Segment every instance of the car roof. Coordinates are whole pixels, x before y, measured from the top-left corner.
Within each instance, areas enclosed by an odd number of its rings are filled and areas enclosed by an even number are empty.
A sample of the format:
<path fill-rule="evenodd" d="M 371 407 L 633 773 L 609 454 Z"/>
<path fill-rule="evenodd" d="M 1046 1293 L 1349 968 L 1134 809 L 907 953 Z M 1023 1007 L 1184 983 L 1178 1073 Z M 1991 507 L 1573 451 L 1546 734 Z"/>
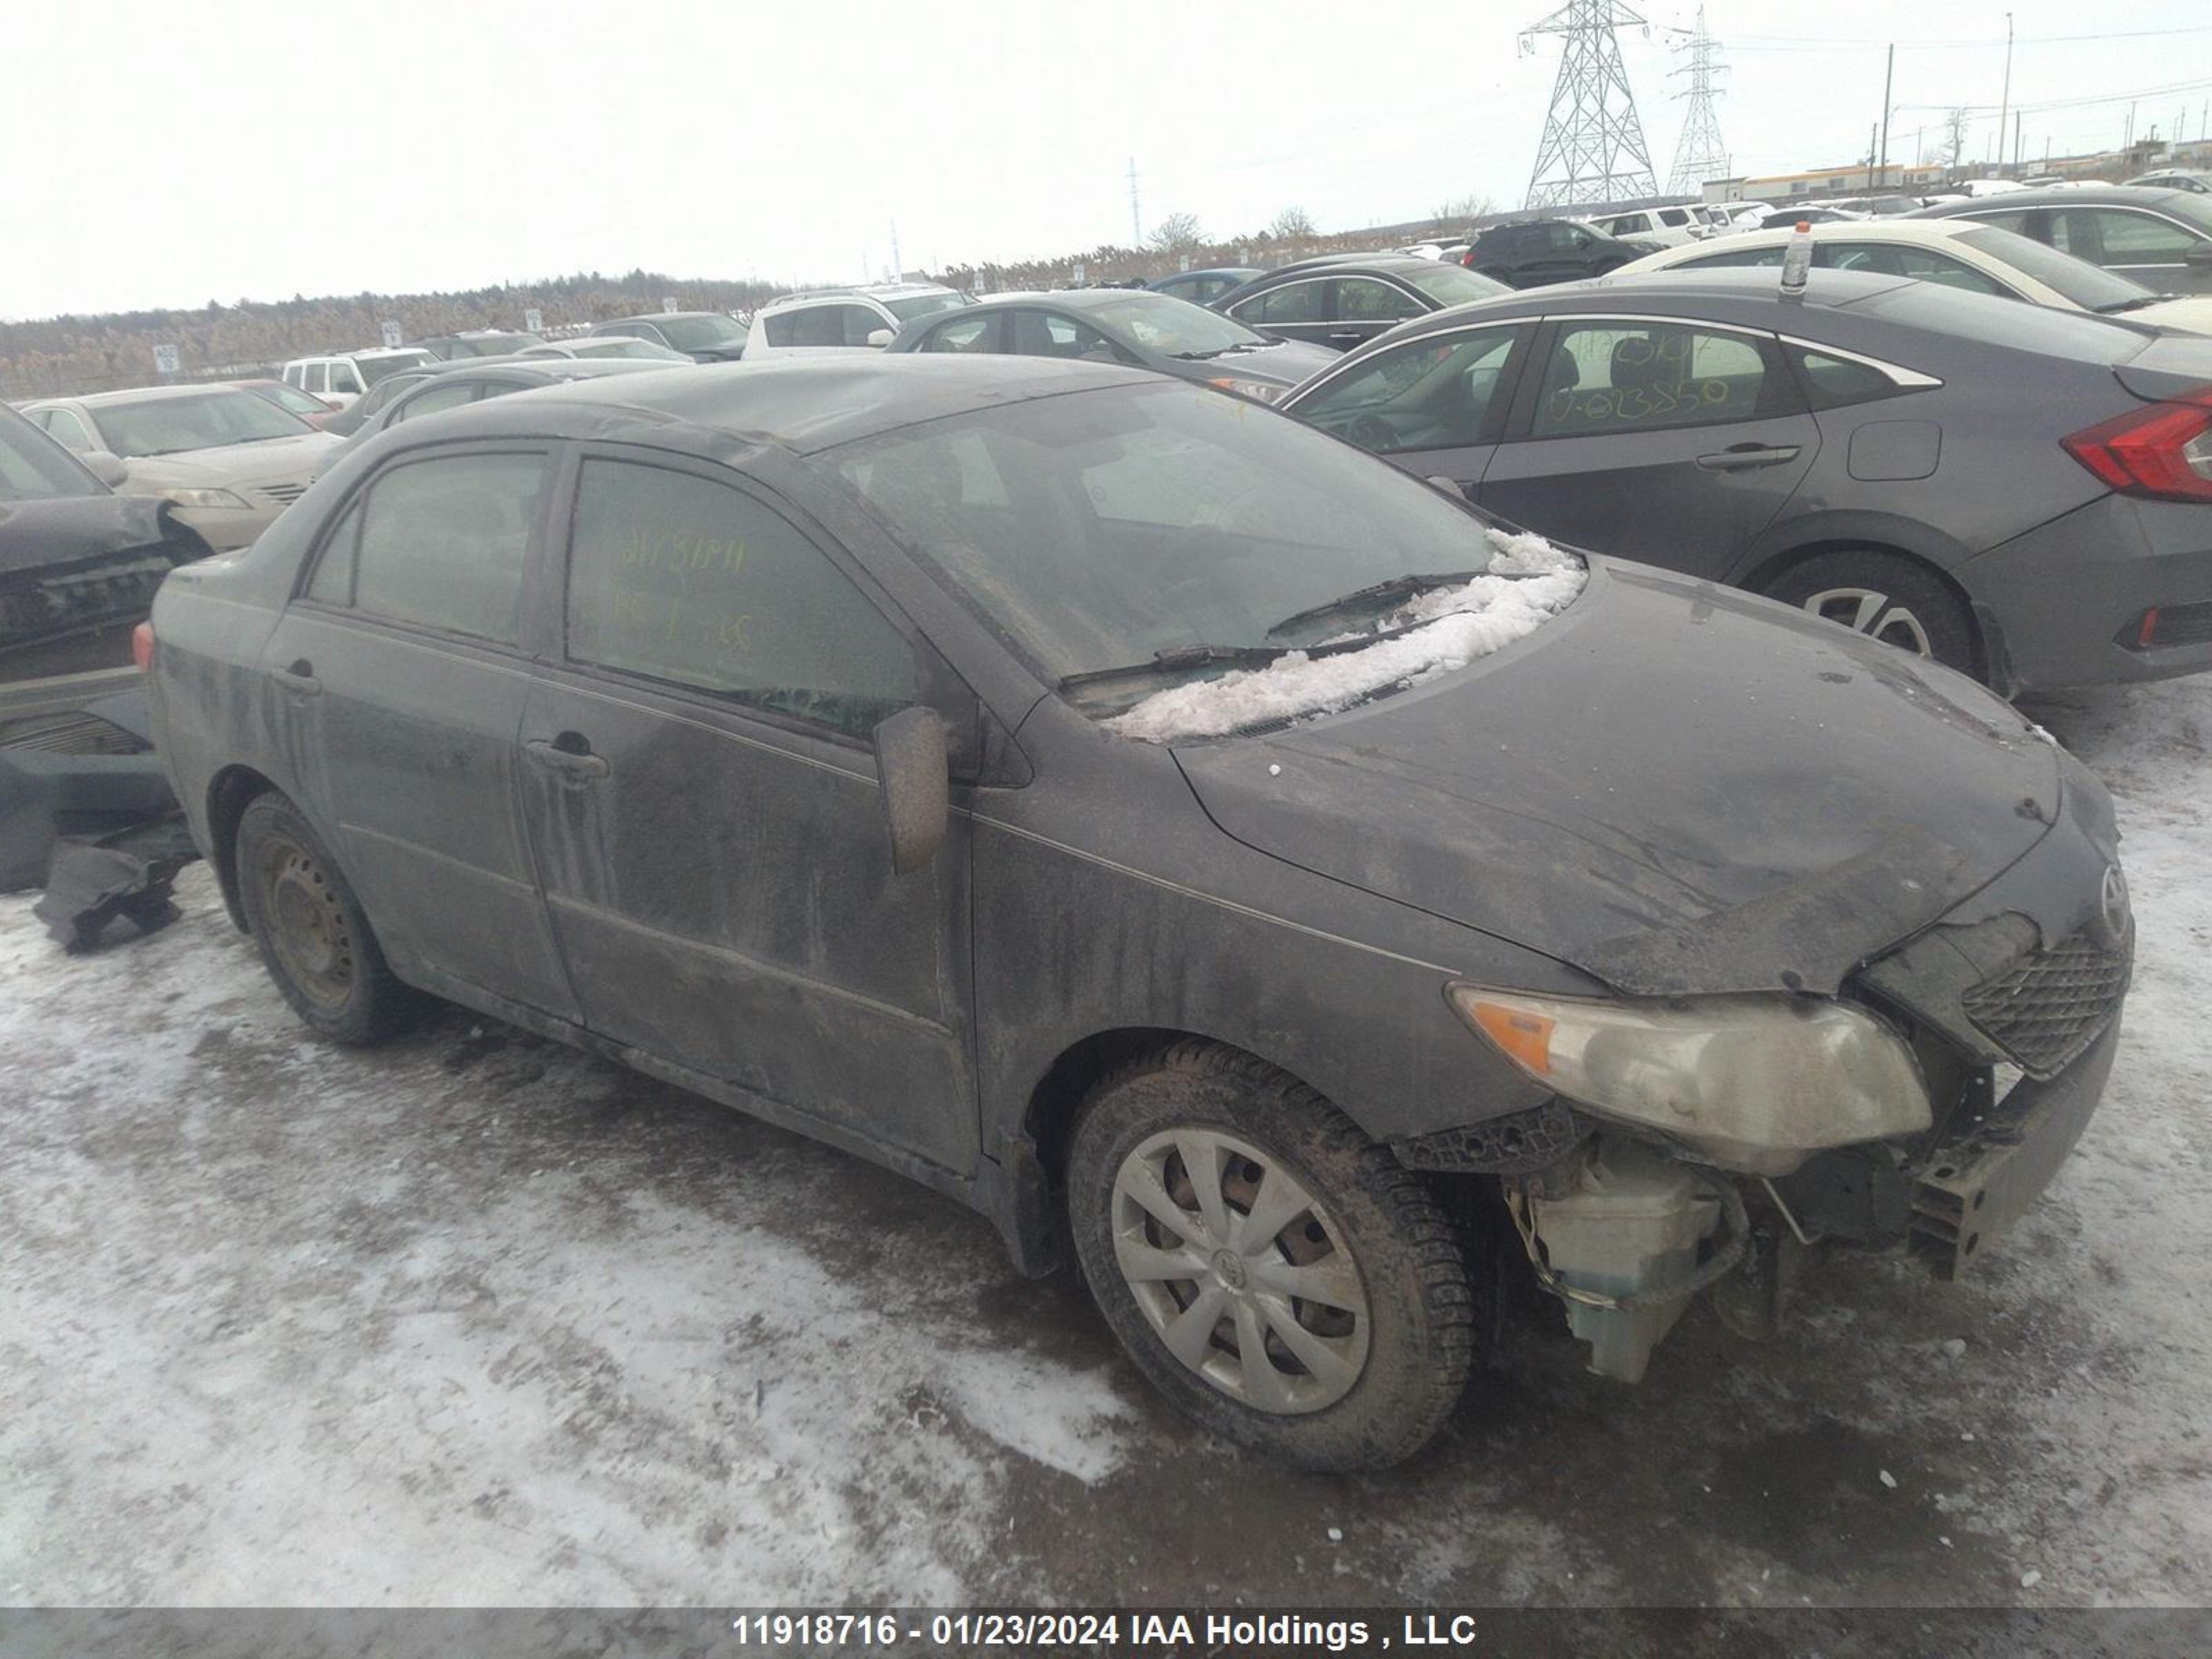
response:
<path fill-rule="evenodd" d="M 2195 199 L 2192 192 L 2162 186 L 2109 185 L 2059 185 L 1996 192 L 1918 211 L 1927 216 L 1957 216 L 1966 209 L 2009 211 L 2044 205 L 2081 206 L 2115 205 L 2155 206 L 2176 200 L 2189 201 Z"/>
<path fill-rule="evenodd" d="M 1958 239 L 1975 230 L 1990 228 L 1978 221 L 1961 218 L 1923 219 L 1896 215 L 1887 218 L 1857 221 L 1843 220 L 1810 222 L 1808 234 L 1815 240 L 1864 240 L 1907 242 Z M 1735 248 L 1785 245 L 1795 234 L 1794 227 L 1778 227 L 1746 232 L 1721 239 L 1689 242 L 1658 251 L 1658 256 L 1673 261 Z"/>
<path fill-rule="evenodd" d="M 641 367 L 681 367 L 669 360 L 611 357 L 580 358 L 532 356 L 510 355 L 477 358 L 443 363 L 429 369 L 423 378 L 432 380 L 476 371 L 518 369 L 548 375 L 556 379 L 588 378 L 633 370 Z"/>
<path fill-rule="evenodd" d="M 1210 276 L 1236 276 L 1247 278 L 1265 273 L 1261 267 L 1231 266 L 1203 267 L 1169 273 L 1152 280 L 1153 285 L 1176 280 Z"/>
<path fill-rule="evenodd" d="M 641 323 L 654 323 L 672 319 L 714 317 L 735 322 L 726 313 L 711 310 L 690 310 L 638 314 L 606 319 L 592 325 L 594 330 L 614 324 Z"/>
<path fill-rule="evenodd" d="M 1077 311 L 1095 310 L 1133 298 L 1164 301 L 1184 307 L 1190 302 L 1142 288 L 1129 289 L 1118 287 L 1015 291 L 978 297 L 970 307 L 929 316 L 926 320 L 933 325 L 969 314 L 975 308 L 1003 307 L 1009 303 L 1026 305 L 1050 304 Z"/>
<path fill-rule="evenodd" d="M 120 389 L 63 398 L 42 399 L 40 403 L 72 402 L 92 407 L 131 403 L 154 402 L 241 389 L 230 381 L 218 381 Z"/>
<path fill-rule="evenodd" d="M 643 371 L 489 399 L 440 417 L 468 415 L 467 430 L 542 433 L 547 422 L 566 424 L 555 411 L 568 409 L 580 430 L 604 431 L 606 416 L 628 410 L 656 422 L 675 422 L 730 437 L 771 441 L 805 454 L 917 423 L 980 410 L 1114 385 L 1171 386 L 1151 373 L 1085 361 L 1014 356 L 873 353 L 858 356 L 812 359 L 781 357 L 760 363 L 694 366 L 629 365 Z"/>
<path fill-rule="evenodd" d="M 1384 337 L 1396 342 L 1460 326 L 1486 316 L 1528 312 L 1538 315 L 1610 312 L 1644 306 L 1667 310 L 1693 307 L 1715 321 L 1741 320 L 1752 326 L 1776 326 L 1770 307 L 1783 302 L 1774 267 L 1724 267 L 1694 270 L 1663 269 L 1515 291 L 1449 307 L 1401 322 Z M 1820 268 L 1811 272 L 1805 294 L 1787 302 L 1802 311 L 1840 308 L 1910 283 L 1913 278 Z"/>

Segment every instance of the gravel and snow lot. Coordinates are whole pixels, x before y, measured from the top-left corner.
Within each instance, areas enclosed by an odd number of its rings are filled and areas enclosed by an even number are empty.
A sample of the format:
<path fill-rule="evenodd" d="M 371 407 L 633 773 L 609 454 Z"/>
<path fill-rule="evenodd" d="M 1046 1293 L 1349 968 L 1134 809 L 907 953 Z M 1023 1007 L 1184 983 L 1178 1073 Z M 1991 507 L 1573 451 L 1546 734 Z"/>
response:
<path fill-rule="evenodd" d="M 2046 1200 L 1972 1282 L 1944 1288 L 1890 1261 L 1832 1260 L 1814 1272 L 1782 1341 L 1757 1348 L 1693 1310 L 1632 1392 L 1585 1376 L 1554 1315 L 1529 1318 L 1429 1456 L 1390 1475 L 1354 1480 L 1285 1474 L 1207 1442 L 1155 1402 L 1117 1353 L 1075 1284 L 1017 1279 L 985 1223 L 896 1178 L 615 1067 L 457 1012 L 379 1052 L 307 1042 L 198 869 L 179 887 L 185 919 L 156 937 L 68 959 L 43 939 L 23 896 L 0 909 L 0 1601 L 13 1603 L 631 1603 L 993 1600 L 1817 1604 L 2205 1603 L 2212 1590 L 2212 685 L 2185 684 L 2045 703 L 2030 711 L 2101 770 L 2119 799 L 2142 939 L 2126 1044 L 2103 1109 Z"/>

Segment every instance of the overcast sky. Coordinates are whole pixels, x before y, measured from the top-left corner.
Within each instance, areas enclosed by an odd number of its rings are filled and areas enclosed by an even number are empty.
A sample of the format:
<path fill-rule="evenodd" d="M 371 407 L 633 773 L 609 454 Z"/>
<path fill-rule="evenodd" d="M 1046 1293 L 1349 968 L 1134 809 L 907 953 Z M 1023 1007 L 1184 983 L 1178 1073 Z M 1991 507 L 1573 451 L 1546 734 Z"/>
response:
<path fill-rule="evenodd" d="M 1545 0 L 1397 0 L 1389 6 L 1018 3 L 584 3 L 582 0 L 388 0 L 375 7 L 128 0 L 104 6 L 17 3 L 7 19 L 7 138 L 0 156 L 0 318 L 319 295 L 464 289 L 583 270 L 847 281 L 889 265 L 893 222 L 905 266 L 1062 254 L 1130 237 L 1129 161 L 1133 158 L 1145 228 L 1179 210 L 1227 237 L 1299 204 L 1326 230 L 1411 219 L 1469 194 L 1511 208 L 1523 195 L 1559 55 L 1556 38 L 1521 56 L 1516 31 L 1547 10 Z M 1706 16 L 1728 65 L 1718 118 L 1739 172 L 1856 161 L 1882 104 L 1883 40 L 1898 41 L 1891 159 L 1934 143 L 1947 105 L 1989 106 L 1967 148 L 1987 155 L 2003 84 L 2005 12 L 2000 6 L 1906 1 L 1711 0 Z M 2031 156 L 2118 143 L 2136 93 L 2137 132 L 2197 134 L 2212 88 L 2212 20 L 2201 0 L 2138 0 L 2123 8 L 2019 0 L 2011 91 Z M 1662 184 L 1682 120 L 1668 45 L 1694 5 L 1652 5 L 1621 40 Z"/>

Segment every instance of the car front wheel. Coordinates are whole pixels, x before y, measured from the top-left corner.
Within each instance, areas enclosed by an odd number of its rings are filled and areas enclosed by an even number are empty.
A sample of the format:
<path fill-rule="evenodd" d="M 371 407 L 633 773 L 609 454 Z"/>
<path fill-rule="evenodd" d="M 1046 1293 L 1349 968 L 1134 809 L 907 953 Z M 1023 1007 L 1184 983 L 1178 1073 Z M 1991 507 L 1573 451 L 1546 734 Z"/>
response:
<path fill-rule="evenodd" d="M 1162 1050 L 1103 1080 L 1087 1100 L 1073 1141 L 1068 1175 L 1070 1217 L 1084 1274 L 1102 1310 L 1140 1370 L 1190 1417 L 1224 1437 L 1314 1470 L 1384 1468 L 1414 1453 L 1436 1433 L 1463 1392 L 1473 1352 L 1472 1296 L 1458 1237 L 1423 1183 L 1316 1093 L 1246 1054 L 1191 1042 Z"/>

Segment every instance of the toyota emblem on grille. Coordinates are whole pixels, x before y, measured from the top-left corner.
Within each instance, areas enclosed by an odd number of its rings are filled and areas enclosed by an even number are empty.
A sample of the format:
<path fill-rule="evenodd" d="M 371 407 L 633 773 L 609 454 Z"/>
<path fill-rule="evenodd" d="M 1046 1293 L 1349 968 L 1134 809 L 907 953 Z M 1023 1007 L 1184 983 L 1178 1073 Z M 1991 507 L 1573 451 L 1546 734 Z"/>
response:
<path fill-rule="evenodd" d="M 2126 939 L 2130 917 L 2130 896 L 2124 875 L 2116 863 L 2107 865 L 2102 880 L 2099 922 L 2104 942 L 2109 948 L 2118 949 Z"/>

